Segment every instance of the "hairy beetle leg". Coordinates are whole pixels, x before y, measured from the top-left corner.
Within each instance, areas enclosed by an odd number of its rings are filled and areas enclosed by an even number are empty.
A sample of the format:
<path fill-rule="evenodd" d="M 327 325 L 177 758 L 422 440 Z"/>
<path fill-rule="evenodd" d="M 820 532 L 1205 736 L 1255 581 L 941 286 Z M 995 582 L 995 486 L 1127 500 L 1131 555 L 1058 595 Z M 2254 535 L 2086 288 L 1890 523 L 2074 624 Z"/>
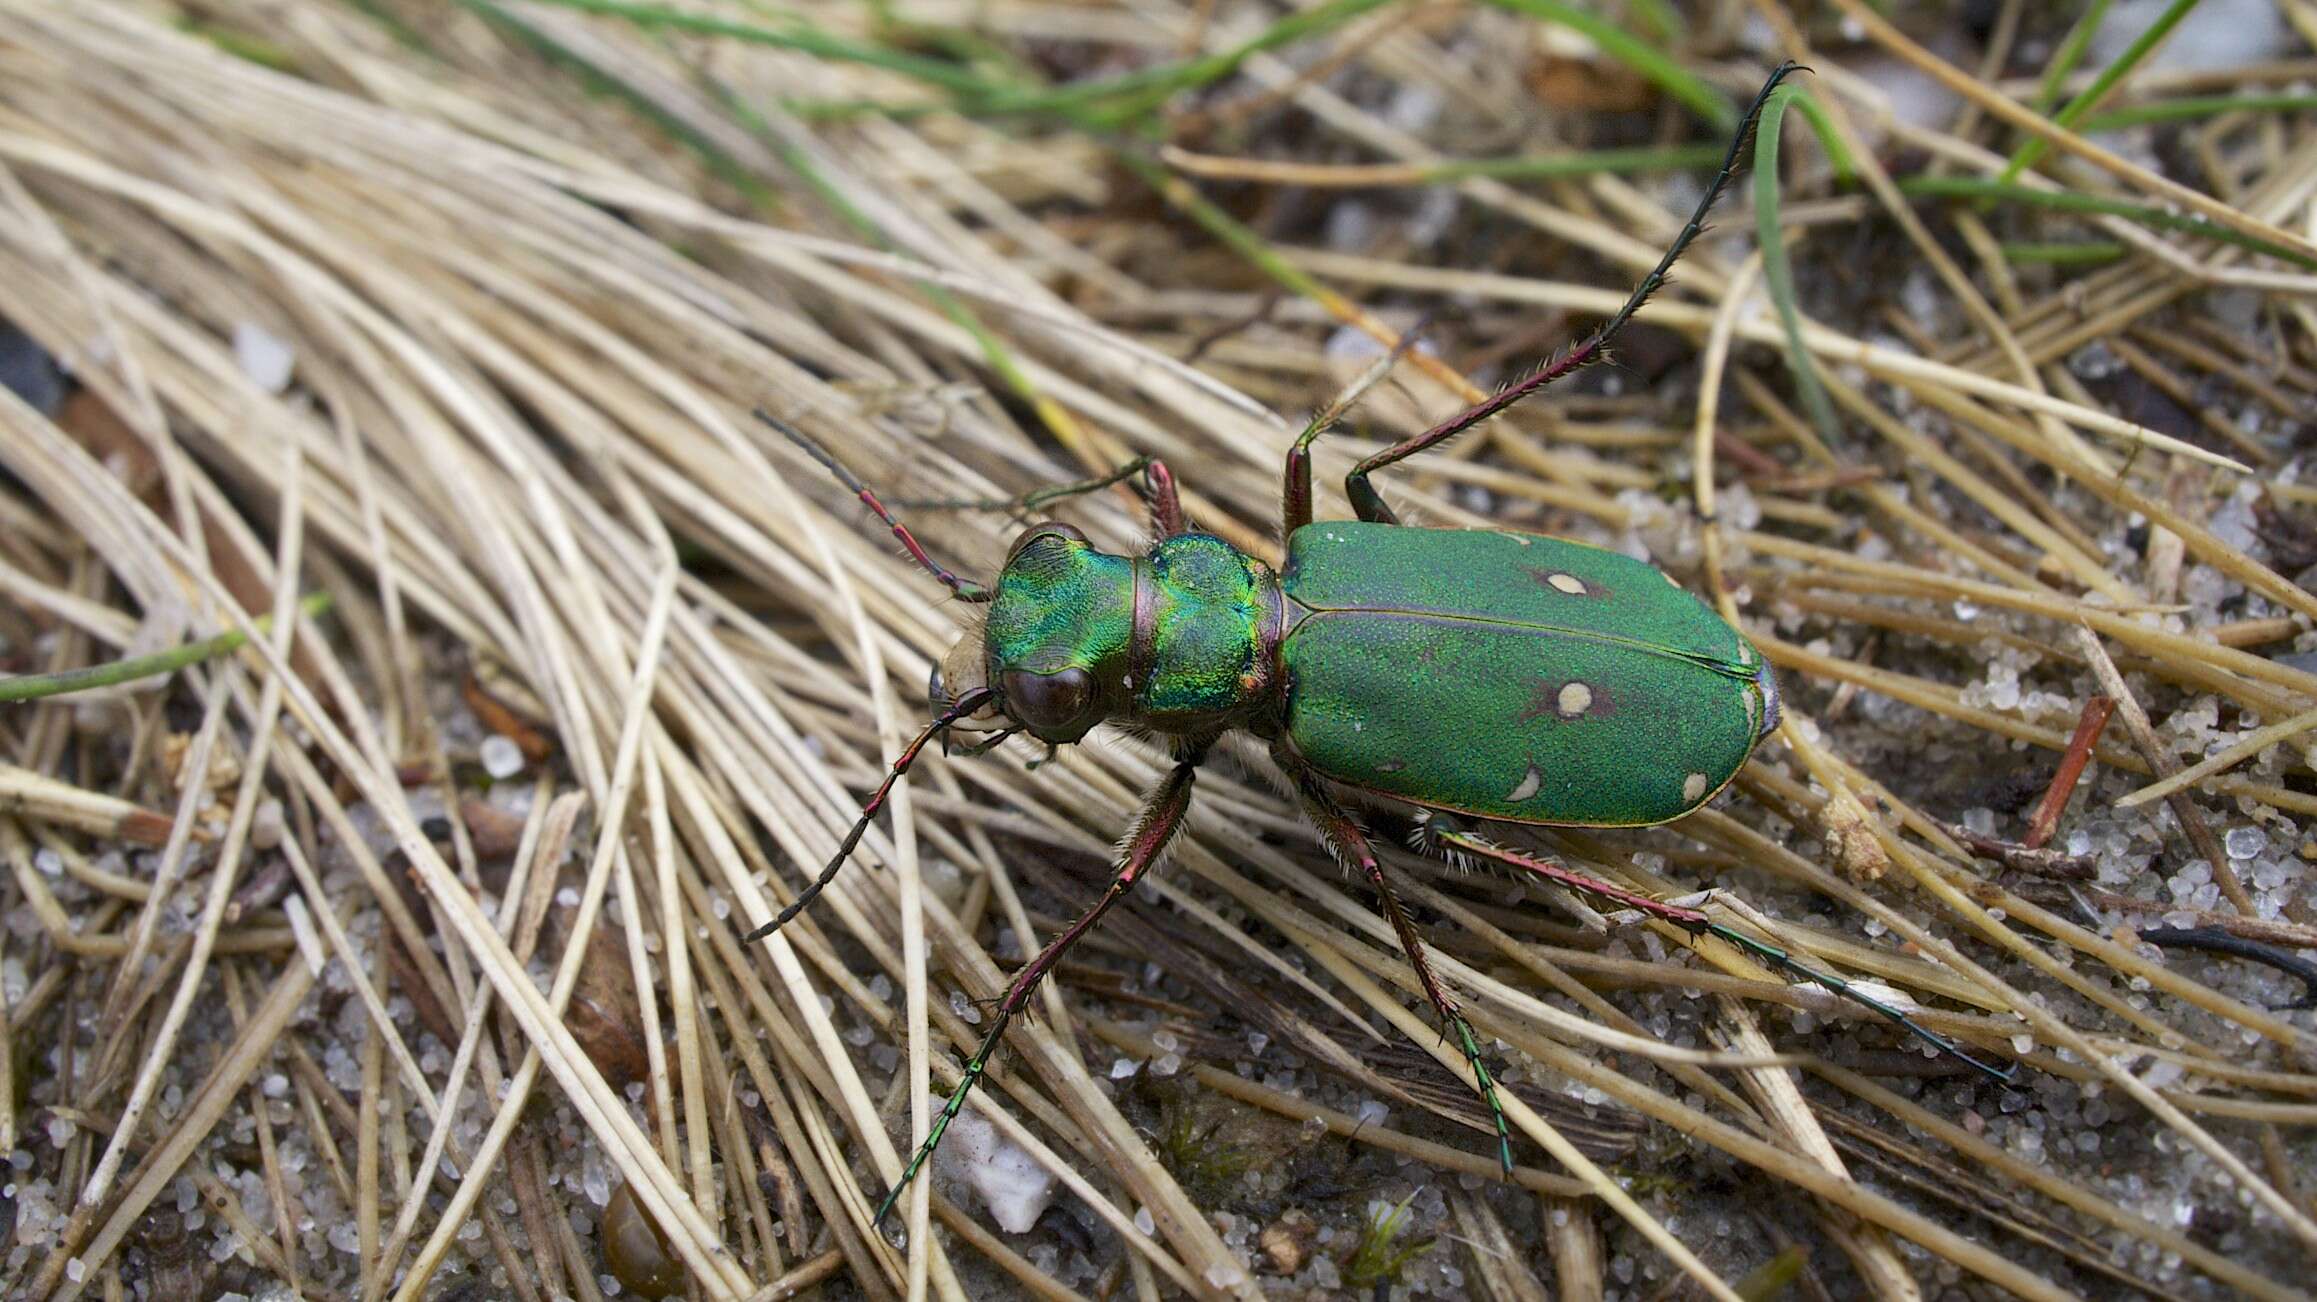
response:
<path fill-rule="evenodd" d="M 1284 755 L 1280 761 L 1294 779 L 1305 810 L 1335 858 L 1347 868 L 1356 868 L 1368 878 L 1378 897 L 1382 913 L 1393 928 L 1427 998 L 1441 1018 L 1444 1034 L 1456 1042 L 1473 1074 L 1476 1090 L 1488 1108 L 1497 1138 L 1500 1169 L 1509 1181 L 1515 1171 L 1510 1132 L 1494 1078 L 1482 1055 L 1475 1032 L 1433 970 L 1416 927 L 1392 887 L 1365 833 L 1325 792 L 1316 777 Z"/>
<path fill-rule="evenodd" d="M 995 1007 L 990 1027 L 960 1076 L 960 1081 L 929 1128 L 928 1135 L 909 1160 L 896 1183 L 875 1210 L 872 1225 L 880 1224 L 933 1154 L 985 1071 L 1012 1019 L 1025 1008 L 1041 980 L 1160 857 L 1188 811 L 1199 756 L 1192 756 L 1177 764 L 1150 797 L 1126 841 L 1113 879 L 1103 895 L 1018 972 Z"/>
<path fill-rule="evenodd" d="M 1867 993 L 1846 980 L 1802 964 L 1785 949 L 1748 936 L 1712 918 L 1700 909 L 1663 901 L 1494 844 L 1479 837 L 1451 818 L 1436 815 L 1425 824 L 1424 839 L 1428 846 L 1481 857 L 1665 921 L 1695 936 L 1713 936 L 1795 979 L 1815 984 L 1879 1015 L 1937 1050 L 2001 1084 L 2011 1084 L 2014 1071 L 1980 1059 L 1954 1040 L 1933 1031 L 1899 1009 Z"/>

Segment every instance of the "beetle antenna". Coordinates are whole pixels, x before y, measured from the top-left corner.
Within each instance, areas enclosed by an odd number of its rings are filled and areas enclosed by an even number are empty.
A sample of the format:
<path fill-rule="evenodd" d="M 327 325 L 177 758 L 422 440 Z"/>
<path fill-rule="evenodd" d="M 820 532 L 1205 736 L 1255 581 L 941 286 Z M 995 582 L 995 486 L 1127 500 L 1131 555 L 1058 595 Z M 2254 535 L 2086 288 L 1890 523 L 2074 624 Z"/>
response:
<path fill-rule="evenodd" d="M 837 851 L 818 876 L 798 897 L 772 920 L 743 937 L 743 943 L 753 943 L 777 931 L 811 903 L 829 885 L 853 853 L 899 779 L 908 771 L 925 745 L 934 737 L 944 733 L 958 721 L 980 710 L 993 699 L 994 693 L 984 686 L 967 692 L 940 714 L 904 748 L 877 789 L 865 803 L 860 814 Z"/>
<path fill-rule="evenodd" d="M 952 511 L 999 512 L 1015 515 L 1026 514 L 1049 502 L 1090 493 L 1121 483 L 1146 470 L 1155 460 L 1146 454 L 1131 459 L 1107 474 L 1069 483 L 1048 485 L 1008 498 L 896 498 L 893 504 L 904 508 Z"/>
<path fill-rule="evenodd" d="M 1736 174 L 1738 162 L 1773 92 L 1798 65 L 1788 61 L 1773 71 L 1744 114 L 1717 173 L 1676 239 L 1620 308 L 1603 326 L 1572 348 L 1522 378 L 1428 430 L 1360 461 L 1346 478 L 1345 490 L 1361 519 L 1394 524 L 1397 519 L 1368 480 L 1373 473 L 1443 443 L 1505 411 L 1559 379 L 1603 357 L 1608 346 L 1646 302 L 1664 285 L 1672 268 L 1704 229 L 1708 212 Z M 1286 513 L 1290 529 L 1310 521 L 1307 446 L 1320 430 L 1310 427 L 1290 453 Z"/>
<path fill-rule="evenodd" d="M 1431 431 L 1362 464 L 1361 470 L 1372 470 L 1415 451 L 1438 444 L 1510 408 L 1564 376 L 1602 358 L 1609 345 L 1633 317 L 1666 282 L 1671 269 L 1705 228 L 1707 215 L 1736 174 L 1740 158 L 1774 89 L 1800 65 L 1788 60 L 1772 72 L 1744 114 L 1717 173 L 1676 239 L 1621 307 L 1600 329 L 1556 358 Z"/>
<path fill-rule="evenodd" d="M 830 472 L 889 528 L 918 566 L 947 587 L 962 601 L 979 603 L 990 602 L 995 594 L 985 585 L 963 579 L 934 560 L 908 529 L 897 520 L 875 494 L 817 441 L 760 407 L 753 412 L 758 419 L 779 432 Z"/>
<path fill-rule="evenodd" d="M 1554 364 L 1514 386 L 1514 401 L 1547 382 L 1594 360 L 1640 308 L 1664 285 L 1672 268 L 1705 229 L 1708 214 L 1737 173 L 1739 157 L 1746 150 L 1770 98 L 1787 76 L 1802 66 L 1789 59 L 1772 72 L 1745 111 L 1717 173 L 1676 239 L 1615 315 L 1601 329 Z"/>

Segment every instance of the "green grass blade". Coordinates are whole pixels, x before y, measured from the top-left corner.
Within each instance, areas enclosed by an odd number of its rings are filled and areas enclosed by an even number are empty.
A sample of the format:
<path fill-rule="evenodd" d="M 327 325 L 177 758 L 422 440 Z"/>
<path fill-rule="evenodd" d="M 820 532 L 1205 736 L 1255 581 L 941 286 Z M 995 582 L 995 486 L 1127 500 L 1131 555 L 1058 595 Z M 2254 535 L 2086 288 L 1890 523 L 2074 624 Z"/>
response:
<path fill-rule="evenodd" d="M 1601 174 L 1622 174 L 1669 171 L 1711 166 L 1718 162 L 1724 149 L 1716 145 L 1686 145 L 1682 146 L 1605 149 L 1550 155 L 1449 160 L 1423 170 L 1419 184 L 1432 184 L 1485 176 L 1501 180 L 1537 180 Z"/>
<path fill-rule="evenodd" d="M 2107 96 L 2197 4 L 2199 0 L 2173 0 L 2166 10 L 2112 63 L 2101 72 L 2088 87 L 2059 112 L 2053 120 L 2057 126 L 2071 129 Z M 2021 172 L 2035 164 L 2049 149 L 2049 142 L 2039 137 L 2025 143 L 2012 157 L 2002 175 L 2004 181 L 2014 181 Z"/>
<path fill-rule="evenodd" d="M 1605 54 L 1624 63 L 1724 131 L 1734 128 L 1738 120 L 1738 109 L 1727 96 L 1684 69 L 1665 53 L 1595 14 L 1556 0 L 1489 0 L 1497 7 L 1571 28 L 1595 42 Z"/>
<path fill-rule="evenodd" d="M 1668 0 L 1629 0 L 1627 7 L 1635 20 L 1645 28 L 1649 37 L 1668 48 L 1676 48 L 1685 44 L 1687 36 L 1687 23 L 1677 8 Z"/>
<path fill-rule="evenodd" d="M 492 0 L 459 0 L 469 10 L 539 54 L 544 60 L 573 74 L 591 91 L 616 99 L 693 152 L 719 176 L 759 204 L 770 206 L 776 199 L 771 189 L 689 123 L 670 113 L 637 88 L 609 74 L 532 23 Z"/>
<path fill-rule="evenodd" d="M 978 73 L 955 64 L 832 36 L 821 30 L 800 25 L 779 28 L 724 19 L 633 0 L 543 0 L 550 4 L 581 12 L 619 18 L 645 29 L 662 29 L 790 49 L 824 59 L 882 68 L 964 95 L 979 96 L 999 89 Z"/>
<path fill-rule="evenodd" d="M 1779 159 L 1782 119 L 1788 103 L 1795 98 L 1795 87 L 1780 86 L 1765 104 L 1757 131 L 1753 164 L 1757 237 L 1763 261 L 1763 283 L 1778 313 L 1785 336 L 1787 360 L 1807 410 L 1822 435 L 1832 440 L 1837 430 L 1836 415 L 1804 343 L 1801 316 L 1795 294 L 1792 269 L 1780 231 L 1780 180 Z"/>
<path fill-rule="evenodd" d="M 1856 182 L 1858 169 L 1841 134 L 1837 131 L 1823 104 L 1801 86 L 1793 87 L 1793 105 L 1803 113 L 1828 157 L 1840 184 L 1849 185 Z"/>
<path fill-rule="evenodd" d="M 210 638 L 144 656 L 132 657 L 97 665 L 51 673 L 0 677 L 0 703 L 17 703 L 108 687 L 168 674 L 239 649 L 247 640 L 243 632 L 236 628 Z M 333 598 L 326 592 L 319 592 L 302 599 L 299 610 L 308 617 L 317 617 L 331 608 Z M 272 615 L 257 616 L 253 621 L 261 633 L 271 631 Z"/>
<path fill-rule="evenodd" d="M 1997 247 L 2006 260 L 2014 263 L 2071 266 L 2101 265 L 2126 256 L 2129 251 L 2123 243 L 2112 241 L 2081 241 L 2077 242 L 2004 242 Z"/>
<path fill-rule="evenodd" d="M 2078 214 L 2117 216 L 2152 229 L 2184 232 L 2271 256 L 2305 269 L 2317 270 L 2317 260 L 2281 245 L 2244 234 L 2200 217 L 2173 213 L 2149 205 L 2071 191 L 2039 189 L 1989 178 L 1915 176 L 1899 180 L 1900 192 L 1915 196 L 2005 201 Z"/>
<path fill-rule="evenodd" d="M 1176 93 L 1213 83 L 1235 72 L 1249 57 L 1326 32 L 1395 0 L 1331 0 L 1312 9 L 1293 13 L 1231 49 L 1099 80 L 1051 88 L 1004 90 L 960 108 L 977 114 L 1086 113 L 1093 124 L 1116 127 L 1146 115 Z"/>
<path fill-rule="evenodd" d="M 2065 81 L 2081 61 L 2093 36 L 2104 19 L 2112 0 L 2093 0 L 2069 32 L 2056 52 L 2041 84 L 2036 103 L 2037 110 L 2048 115 L 2060 101 Z"/>

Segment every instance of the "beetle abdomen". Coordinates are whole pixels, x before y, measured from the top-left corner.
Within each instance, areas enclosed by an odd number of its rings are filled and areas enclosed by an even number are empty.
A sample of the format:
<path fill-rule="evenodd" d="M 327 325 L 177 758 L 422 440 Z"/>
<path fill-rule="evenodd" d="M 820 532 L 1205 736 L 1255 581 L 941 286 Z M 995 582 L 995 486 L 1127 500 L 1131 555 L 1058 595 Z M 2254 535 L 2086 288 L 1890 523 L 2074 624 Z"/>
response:
<path fill-rule="evenodd" d="M 1505 821 L 1594 826 L 1646 825 L 1680 817 L 1707 801 L 1738 772 L 1770 720 L 1760 652 L 1701 602 L 1641 561 L 1563 540 L 1494 532 L 1426 530 L 1330 522 L 1308 526 L 1291 539 L 1285 591 L 1305 611 L 1280 649 L 1289 686 L 1283 727 L 1302 758 L 1334 780 L 1416 803 Z"/>

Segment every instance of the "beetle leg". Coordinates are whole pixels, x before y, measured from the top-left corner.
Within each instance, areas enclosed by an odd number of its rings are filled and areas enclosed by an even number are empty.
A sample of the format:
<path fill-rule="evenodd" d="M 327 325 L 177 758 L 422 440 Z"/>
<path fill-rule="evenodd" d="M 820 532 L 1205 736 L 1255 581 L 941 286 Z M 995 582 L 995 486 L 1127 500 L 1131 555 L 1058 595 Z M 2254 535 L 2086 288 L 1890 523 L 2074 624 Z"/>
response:
<path fill-rule="evenodd" d="M 2013 1071 L 1981 1060 L 1950 1038 L 1934 1032 L 1901 1010 L 1865 992 L 1841 978 L 1798 962 L 1787 949 L 1755 939 L 1715 920 L 1701 909 L 1672 904 L 1574 871 L 1546 859 L 1529 856 L 1488 842 L 1448 818 L 1435 817 L 1426 824 L 1423 840 L 1441 853 L 1451 850 L 1484 858 L 1642 913 L 1675 926 L 1695 937 L 1713 936 L 1797 980 L 1806 981 L 1863 1006 L 1941 1052 L 2001 1083 L 2011 1083 Z"/>
<path fill-rule="evenodd" d="M 1704 228 L 1705 217 L 1737 171 L 1737 162 L 1772 91 L 1796 65 L 1787 62 L 1773 72 L 1747 110 L 1718 171 L 1675 241 L 1606 324 L 1560 357 L 1428 431 L 1398 443 L 1360 462 L 1347 476 L 1344 489 L 1361 521 L 1396 525 L 1399 521 L 1369 481 L 1370 474 L 1449 440 L 1513 406 L 1562 377 L 1604 357 L 1609 344 L 1653 294 L 1663 285 L 1671 269 Z"/>
<path fill-rule="evenodd" d="M 1043 487 L 1009 498 L 895 498 L 891 504 L 900 508 L 1000 512 L 1024 517 L 1047 503 L 1094 492 L 1121 483 L 1140 473 L 1146 481 L 1154 534 L 1160 540 L 1187 531 L 1175 479 L 1163 461 L 1146 455 L 1135 457 L 1106 474 L 1074 482 Z"/>
<path fill-rule="evenodd" d="M 931 1156 L 985 1071 L 1011 1019 L 1025 1007 L 1042 979 L 1159 858 L 1188 811 L 1197 766 L 1202 756 L 1193 754 L 1181 760 L 1150 796 L 1123 844 L 1116 873 L 1106 892 L 1019 971 L 995 1006 L 988 1031 L 963 1070 L 960 1081 L 933 1122 L 928 1134 L 874 1214 L 873 1224 L 881 1221 Z"/>
<path fill-rule="evenodd" d="M 1365 834 L 1324 790 L 1311 772 L 1291 763 L 1284 763 L 1296 784 L 1307 816 L 1320 832 L 1332 855 L 1347 868 L 1355 867 L 1367 877 L 1378 896 L 1381 910 L 1394 930 L 1426 996 L 1442 1019 L 1444 1031 L 1455 1039 L 1473 1073 L 1477 1091 L 1489 1109 L 1496 1131 L 1501 1169 L 1509 1180 L 1514 1170 L 1510 1133 L 1493 1078 L 1484 1060 L 1475 1032 L 1432 968 L 1419 933 L 1391 885 Z"/>
<path fill-rule="evenodd" d="M 1166 539 L 1186 532 L 1186 525 L 1175 480 L 1165 463 L 1154 458 L 1149 460 L 1145 468 L 1149 491 L 1154 541 Z"/>
<path fill-rule="evenodd" d="M 1376 361 L 1312 418 L 1287 452 L 1283 480 L 1283 540 L 1312 521 L 1313 506 L 1309 447 L 1323 434 L 1333 427 L 1369 388 L 1383 379 L 1416 344 L 1429 320 L 1422 320 L 1402 333 L 1388 353 Z"/>

